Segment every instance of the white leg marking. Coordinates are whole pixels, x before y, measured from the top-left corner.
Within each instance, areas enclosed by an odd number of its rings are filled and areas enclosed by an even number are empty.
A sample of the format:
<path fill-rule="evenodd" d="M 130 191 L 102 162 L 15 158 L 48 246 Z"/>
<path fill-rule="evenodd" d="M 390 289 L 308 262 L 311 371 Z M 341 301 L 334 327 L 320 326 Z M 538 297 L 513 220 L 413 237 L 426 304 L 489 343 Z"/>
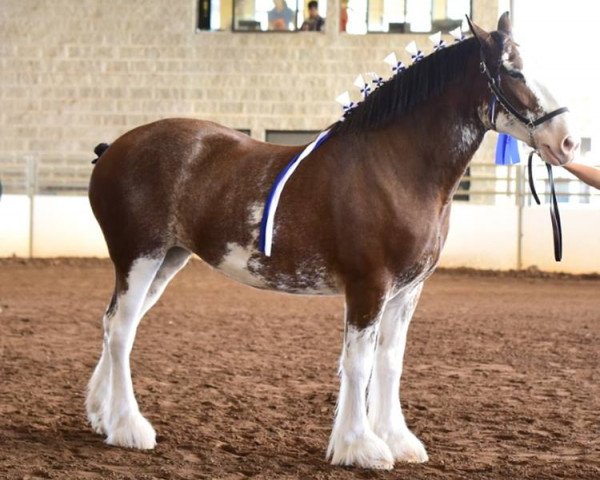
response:
<path fill-rule="evenodd" d="M 395 460 L 410 462 L 426 462 L 428 458 L 425 448 L 418 438 L 410 431 L 406 425 L 401 409 L 399 393 L 404 353 L 408 328 L 419 298 L 422 287 L 422 282 L 415 287 L 400 293 L 386 304 L 382 317 L 373 371 L 369 387 L 368 402 L 368 413 L 369 421 L 376 435 L 383 439 L 390 448 Z"/>
<path fill-rule="evenodd" d="M 111 381 L 112 393 L 110 403 L 110 416 L 108 422 L 108 434 L 107 443 L 114 445 L 143 449 L 152 449 L 155 445 L 155 431 L 149 422 L 141 414 L 134 393 L 131 378 L 129 357 L 133 344 L 137 327 L 141 318 L 142 308 L 150 286 L 161 264 L 162 259 L 153 259 L 141 258 L 134 261 L 128 276 L 128 289 L 118 297 L 116 310 L 110 324 L 109 347 L 111 363 Z"/>
<path fill-rule="evenodd" d="M 333 464 L 342 465 L 353 465 L 366 468 L 389 469 L 393 468 L 394 461 L 391 451 L 384 441 L 375 435 L 368 422 L 366 408 L 366 391 L 373 364 L 378 325 L 376 324 L 363 330 L 358 330 L 348 325 L 345 334 L 345 341 L 340 362 L 341 384 L 333 430 L 331 436 L 327 454 Z"/>
<path fill-rule="evenodd" d="M 141 318 L 150 310 L 162 295 L 169 283 L 174 277 L 188 262 L 191 255 L 187 250 L 177 248 L 168 252 L 153 280 L 145 299 L 142 309 Z"/>
<path fill-rule="evenodd" d="M 103 318 L 104 332 L 103 347 L 102 354 L 89 383 L 86 404 L 87 416 L 95 432 L 101 434 L 108 434 L 109 430 L 108 422 L 110 411 L 110 402 L 112 389 L 111 370 L 111 362 L 109 340 L 110 323 L 115 311 L 109 309 Z M 168 252 L 153 280 L 145 299 L 140 317 L 141 319 L 160 297 L 170 281 L 180 269 L 184 267 L 190 257 L 190 253 L 179 247 Z"/>
<path fill-rule="evenodd" d="M 108 314 L 105 314 L 103 321 L 104 327 L 104 336 L 102 354 L 88 385 L 88 390 L 86 400 L 86 406 L 87 416 L 90 423 L 95 432 L 101 434 L 106 434 L 108 430 L 106 423 L 108 416 L 108 411 L 111 394 L 111 366 L 110 353 L 108 343 Z"/>

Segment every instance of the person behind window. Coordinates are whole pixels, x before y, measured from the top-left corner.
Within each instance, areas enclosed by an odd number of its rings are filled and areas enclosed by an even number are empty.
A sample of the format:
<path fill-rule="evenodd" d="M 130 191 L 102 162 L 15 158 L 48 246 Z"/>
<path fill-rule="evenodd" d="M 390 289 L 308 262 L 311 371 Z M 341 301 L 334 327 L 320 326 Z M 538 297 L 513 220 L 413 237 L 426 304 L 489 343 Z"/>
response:
<path fill-rule="evenodd" d="M 346 32 L 348 20 L 348 0 L 341 0 L 340 7 L 340 32 Z"/>
<path fill-rule="evenodd" d="M 308 4 L 308 8 L 309 14 L 308 18 L 304 21 L 301 27 L 301 31 L 322 31 L 325 21 L 318 13 L 318 2 L 315 0 L 311 0 Z"/>
<path fill-rule="evenodd" d="M 292 20 L 294 12 L 288 7 L 285 0 L 274 0 L 274 8 L 268 12 L 269 30 L 290 30 L 290 24 Z"/>

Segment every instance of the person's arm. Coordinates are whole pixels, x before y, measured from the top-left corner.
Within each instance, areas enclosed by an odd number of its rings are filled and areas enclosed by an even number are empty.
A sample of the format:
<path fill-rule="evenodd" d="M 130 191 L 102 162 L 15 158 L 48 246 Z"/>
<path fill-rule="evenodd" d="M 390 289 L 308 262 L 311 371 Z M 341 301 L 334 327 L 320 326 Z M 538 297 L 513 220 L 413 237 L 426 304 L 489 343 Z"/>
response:
<path fill-rule="evenodd" d="M 600 169 L 576 163 L 571 163 L 564 166 L 564 168 L 585 183 L 597 189 L 600 189 Z"/>

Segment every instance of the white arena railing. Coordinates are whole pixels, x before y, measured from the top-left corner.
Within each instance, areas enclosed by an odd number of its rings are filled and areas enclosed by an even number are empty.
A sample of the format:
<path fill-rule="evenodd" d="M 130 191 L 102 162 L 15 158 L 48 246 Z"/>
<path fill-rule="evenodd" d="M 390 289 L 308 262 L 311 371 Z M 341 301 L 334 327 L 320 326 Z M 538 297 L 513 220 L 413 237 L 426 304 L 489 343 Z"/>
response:
<path fill-rule="evenodd" d="M 571 273 L 600 273 L 600 222 L 600 192 L 590 188 L 563 170 L 555 168 L 555 178 L 563 229 L 563 262 L 554 262 L 552 234 L 548 206 L 546 170 L 540 160 L 535 168 L 536 186 L 544 205 L 535 206 L 527 184 L 527 169 L 523 166 L 498 166 L 481 163 L 472 164 L 456 194 L 452 209 L 449 236 L 440 262 L 440 266 L 503 270 L 536 268 L 546 271 L 561 271 Z M 84 159 L 52 159 L 29 157 L 12 163 L 0 161 L 0 181 L 4 189 L 0 201 L 0 256 L 39 257 L 85 256 L 106 257 L 107 252 L 101 232 L 90 209 L 87 197 L 87 186 L 93 166 Z"/>

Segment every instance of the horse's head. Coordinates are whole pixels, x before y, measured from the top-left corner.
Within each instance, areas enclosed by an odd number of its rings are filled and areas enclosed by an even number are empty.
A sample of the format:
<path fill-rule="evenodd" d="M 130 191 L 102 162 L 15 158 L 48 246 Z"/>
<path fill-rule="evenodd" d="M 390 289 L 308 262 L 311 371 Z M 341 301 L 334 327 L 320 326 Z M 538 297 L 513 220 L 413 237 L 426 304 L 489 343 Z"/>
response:
<path fill-rule="evenodd" d="M 469 21 L 470 28 L 481 46 L 481 71 L 490 88 L 490 96 L 486 96 L 485 108 L 481 109 L 480 115 L 484 124 L 499 132 L 510 134 L 538 150 L 544 160 L 553 165 L 564 165 L 572 160 L 579 145 L 579 139 L 572 133 L 567 120 L 566 109 L 559 106 L 554 98 L 540 82 L 530 76 L 524 69 L 524 62 L 512 37 L 512 27 L 508 11 L 500 17 L 497 31 L 489 33 Z"/>

